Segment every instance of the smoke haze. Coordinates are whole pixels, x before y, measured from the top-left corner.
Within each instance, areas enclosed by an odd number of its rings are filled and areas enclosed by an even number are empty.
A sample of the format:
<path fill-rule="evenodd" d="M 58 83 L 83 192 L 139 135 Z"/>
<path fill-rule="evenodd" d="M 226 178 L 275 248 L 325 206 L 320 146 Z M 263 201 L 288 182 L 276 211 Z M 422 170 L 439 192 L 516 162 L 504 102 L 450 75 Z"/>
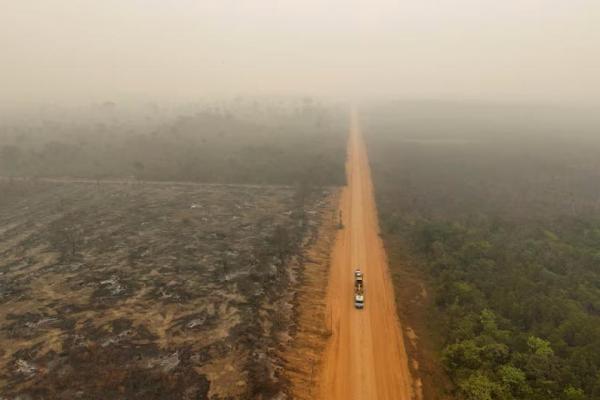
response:
<path fill-rule="evenodd" d="M 318 0 L 210 1 L 107 0 L 102 2 L 87 0 L 12 1 L 2 0 L 0 23 L 1 72 L 0 77 L 0 101 L 5 104 L 29 102 L 70 102 L 118 99 L 190 100 L 202 96 L 305 94 L 332 96 L 385 96 L 412 98 L 542 101 L 565 103 L 597 103 L 600 99 L 600 36 L 597 24 L 600 17 L 600 3 L 592 0 L 450 0 L 400 1 Z"/>

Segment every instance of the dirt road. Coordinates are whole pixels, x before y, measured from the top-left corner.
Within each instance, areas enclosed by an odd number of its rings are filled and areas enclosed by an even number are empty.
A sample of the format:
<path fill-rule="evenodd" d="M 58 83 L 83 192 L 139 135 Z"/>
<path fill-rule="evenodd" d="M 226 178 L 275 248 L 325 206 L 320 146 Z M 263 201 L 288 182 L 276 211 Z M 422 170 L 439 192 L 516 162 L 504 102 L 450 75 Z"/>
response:
<path fill-rule="evenodd" d="M 332 334 L 327 345 L 320 383 L 321 398 L 329 400 L 344 399 L 373 400 L 377 399 L 408 400 L 415 397 L 401 328 L 396 311 L 394 293 L 382 241 L 378 235 L 379 229 L 367 154 L 355 112 L 352 116 L 347 167 L 348 185 L 342 193 L 340 206 L 345 227 L 338 232 L 332 256 L 327 299 L 329 324 Z M 365 310 L 356 310 L 353 303 L 353 270 L 359 266 L 365 274 Z"/>

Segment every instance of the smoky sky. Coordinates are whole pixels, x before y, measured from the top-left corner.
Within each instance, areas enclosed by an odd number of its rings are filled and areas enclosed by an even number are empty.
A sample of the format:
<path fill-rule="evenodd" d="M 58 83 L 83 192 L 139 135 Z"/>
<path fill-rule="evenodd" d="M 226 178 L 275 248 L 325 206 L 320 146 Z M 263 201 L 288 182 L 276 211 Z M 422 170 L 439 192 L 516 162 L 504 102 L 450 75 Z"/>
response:
<path fill-rule="evenodd" d="M 121 97 L 184 100 L 205 96 L 234 95 L 308 94 L 331 96 L 391 96 L 405 98 L 520 100 L 599 103 L 600 96 L 600 2 L 596 0 L 422 0 L 401 1 L 383 0 L 196 0 L 0 0 L 0 102 L 71 101 L 117 99 Z"/>

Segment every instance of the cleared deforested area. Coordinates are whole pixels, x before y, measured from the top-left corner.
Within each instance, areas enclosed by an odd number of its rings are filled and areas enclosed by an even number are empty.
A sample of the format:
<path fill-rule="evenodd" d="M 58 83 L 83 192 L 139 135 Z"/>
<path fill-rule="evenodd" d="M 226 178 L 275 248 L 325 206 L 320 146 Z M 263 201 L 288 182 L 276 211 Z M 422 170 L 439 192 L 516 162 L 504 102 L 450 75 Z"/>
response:
<path fill-rule="evenodd" d="M 150 399 L 177 398 L 246 398 L 277 395 L 288 390 L 282 374 L 282 353 L 293 334 L 296 282 L 304 271 L 304 252 L 315 242 L 321 219 L 331 217 L 333 189 L 310 189 L 285 186 L 213 185 L 138 183 L 70 183 L 17 181 L 0 183 L 0 372 L 0 395 L 6 397 L 71 399 L 75 398 Z"/>

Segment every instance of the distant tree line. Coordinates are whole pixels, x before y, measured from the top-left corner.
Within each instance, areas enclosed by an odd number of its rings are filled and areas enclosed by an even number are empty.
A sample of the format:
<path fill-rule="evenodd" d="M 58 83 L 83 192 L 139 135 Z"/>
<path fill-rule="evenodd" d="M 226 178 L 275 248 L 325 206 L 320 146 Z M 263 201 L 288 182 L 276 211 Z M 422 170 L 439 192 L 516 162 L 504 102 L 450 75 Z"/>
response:
<path fill-rule="evenodd" d="M 335 185 L 344 184 L 345 139 L 347 131 L 347 119 L 344 112 L 332 106 L 326 106 L 309 99 L 303 99 L 293 108 L 267 106 L 256 103 L 235 103 L 201 108 L 158 120 L 153 124 L 148 124 L 145 119 L 120 121 L 103 111 L 100 121 L 87 122 L 63 120 L 55 123 L 46 122 L 40 125 L 0 127 L 0 172 L 0 176 L 79 177 L 96 179 L 131 178 L 142 180 L 166 180 L 225 183 Z"/>

